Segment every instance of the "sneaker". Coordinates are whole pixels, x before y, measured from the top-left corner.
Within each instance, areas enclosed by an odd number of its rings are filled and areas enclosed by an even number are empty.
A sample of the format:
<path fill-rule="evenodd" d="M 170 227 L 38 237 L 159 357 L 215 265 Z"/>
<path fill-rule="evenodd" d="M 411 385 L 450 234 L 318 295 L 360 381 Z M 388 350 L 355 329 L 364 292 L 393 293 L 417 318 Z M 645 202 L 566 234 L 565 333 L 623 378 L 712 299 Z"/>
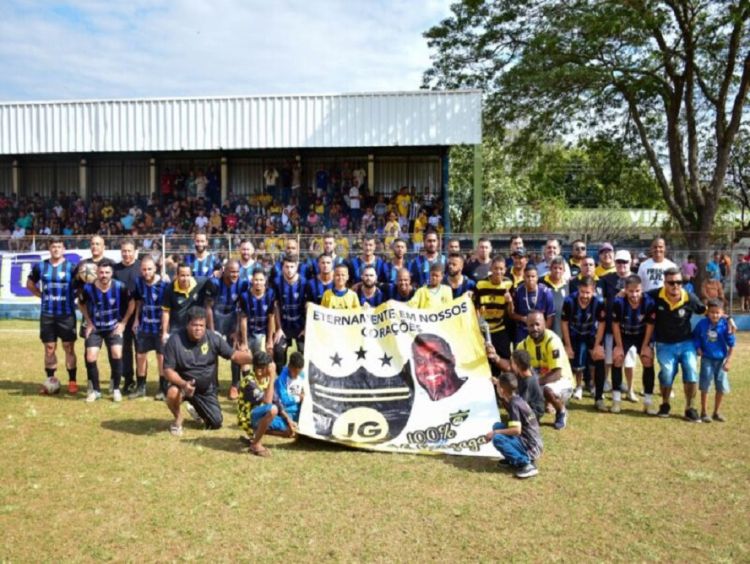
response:
<path fill-rule="evenodd" d="M 198 422 L 199 423 L 203 423 L 203 419 L 202 418 L 197 412 L 193 405 L 187 402 L 185 402 L 185 406 L 188 413 L 194 421 Z"/>
<path fill-rule="evenodd" d="M 520 479 L 529 478 L 538 475 L 538 470 L 534 464 L 530 463 L 525 465 L 519 469 L 515 472 L 515 476 Z"/>
<path fill-rule="evenodd" d="M 127 396 L 131 400 L 141 398 L 145 398 L 146 396 L 146 387 L 144 386 L 138 386 Z"/>
<path fill-rule="evenodd" d="M 633 389 L 627 391 L 627 400 L 630 402 L 634 403 L 638 403 L 639 399 Z"/>
<path fill-rule="evenodd" d="M 87 395 L 86 400 L 84 400 L 88 403 L 92 403 L 100 399 L 101 399 L 101 392 L 96 391 L 92 389 Z"/>
<path fill-rule="evenodd" d="M 181 425 L 177 425 L 173 422 L 170 426 L 169 431 L 172 436 L 178 437 L 182 436 L 183 432 L 183 429 Z"/>
<path fill-rule="evenodd" d="M 91 381 L 89 379 L 87 382 L 87 394 L 91 393 L 93 390 L 93 385 Z"/>
<path fill-rule="evenodd" d="M 644 405 L 644 411 L 647 415 L 652 416 L 656 416 L 659 412 L 659 410 L 654 403 L 649 403 Z"/>
<path fill-rule="evenodd" d="M 554 427 L 556 430 L 560 430 L 564 429 L 567 425 L 568 415 L 567 410 L 557 413 L 555 418 Z"/>
<path fill-rule="evenodd" d="M 154 400 L 157 401 L 164 401 L 166 396 L 165 396 L 164 392 L 160 391 L 156 394 L 155 393 Z"/>
<path fill-rule="evenodd" d="M 228 393 L 228 399 L 233 401 L 237 399 L 239 395 L 238 388 L 235 386 L 231 386 Z"/>
<path fill-rule="evenodd" d="M 685 419 L 691 422 L 696 423 L 700 423 L 701 419 L 696 409 L 694 408 L 689 408 L 685 410 Z"/>
<path fill-rule="evenodd" d="M 713 420 L 719 422 L 726 422 L 727 420 L 723 415 L 717 412 L 713 414 Z"/>
<path fill-rule="evenodd" d="M 600 399 L 595 401 L 595 409 L 600 412 L 608 412 L 609 410 L 606 405 L 604 400 Z"/>
<path fill-rule="evenodd" d="M 122 391 L 123 395 L 129 395 L 133 393 L 136 389 L 136 385 L 135 382 L 130 382 L 126 384 L 125 384 Z"/>
<path fill-rule="evenodd" d="M 610 410 L 611 413 L 615 413 L 616 414 L 621 412 L 621 402 L 619 401 L 613 401 L 612 406 Z"/>
<path fill-rule="evenodd" d="M 609 380 L 605 380 L 604 386 L 604 390 L 602 390 L 606 393 L 608 393 L 612 391 L 612 385 L 610 381 Z"/>
<path fill-rule="evenodd" d="M 666 403 L 662 403 L 657 413 L 658 417 L 664 418 L 668 418 L 670 414 L 671 407 L 670 404 Z"/>
<path fill-rule="evenodd" d="M 583 395 L 583 392 L 581 387 L 577 387 L 574 392 L 573 394 L 573 398 L 577 400 L 581 400 Z"/>
<path fill-rule="evenodd" d="M 76 381 L 68 381 L 67 391 L 69 395 L 76 395 L 78 392 L 78 386 Z"/>
<path fill-rule="evenodd" d="M 704 412 L 701 416 L 701 422 L 706 423 L 710 423 L 712 422 L 712 418 L 705 413 Z"/>
<path fill-rule="evenodd" d="M 115 388 L 112 394 L 112 398 L 113 402 L 121 402 L 122 400 L 122 394 L 120 390 Z"/>

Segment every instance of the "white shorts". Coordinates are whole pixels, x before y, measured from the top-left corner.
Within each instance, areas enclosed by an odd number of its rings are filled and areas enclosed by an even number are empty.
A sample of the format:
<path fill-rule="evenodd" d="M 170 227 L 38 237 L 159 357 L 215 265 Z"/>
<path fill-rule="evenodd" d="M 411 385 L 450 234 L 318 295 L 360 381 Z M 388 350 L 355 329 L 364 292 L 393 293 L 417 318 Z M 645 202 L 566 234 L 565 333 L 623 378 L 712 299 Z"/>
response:
<path fill-rule="evenodd" d="M 625 351 L 624 362 L 623 364 L 624 368 L 635 368 L 637 360 L 639 356 L 638 352 L 635 346 L 631 346 L 631 348 L 627 351 Z"/>
<path fill-rule="evenodd" d="M 613 365 L 613 351 L 614 343 L 612 334 L 605 334 L 604 342 L 605 358 L 605 365 Z"/>
<path fill-rule="evenodd" d="M 571 396 L 572 396 L 573 390 L 568 383 L 563 380 L 559 380 L 552 383 L 544 385 L 544 388 L 549 389 L 564 403 L 567 403 Z"/>

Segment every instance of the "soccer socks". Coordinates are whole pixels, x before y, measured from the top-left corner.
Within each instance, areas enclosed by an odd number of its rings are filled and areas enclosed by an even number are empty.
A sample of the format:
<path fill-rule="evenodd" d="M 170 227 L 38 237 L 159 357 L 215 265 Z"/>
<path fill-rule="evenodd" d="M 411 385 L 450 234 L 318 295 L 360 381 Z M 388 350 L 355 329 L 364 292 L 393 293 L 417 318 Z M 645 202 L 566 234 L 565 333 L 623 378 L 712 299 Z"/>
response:
<path fill-rule="evenodd" d="M 643 367 L 643 373 L 642 378 L 644 390 L 644 394 L 648 395 L 652 395 L 654 390 L 655 378 L 655 370 L 653 366 L 649 367 Z"/>
<path fill-rule="evenodd" d="M 622 381 L 622 377 L 623 371 L 622 367 L 618 367 L 613 365 L 611 369 L 612 383 L 612 389 L 618 391 L 621 389 Z"/>
<path fill-rule="evenodd" d="M 122 359 L 114 359 L 114 358 L 110 360 L 111 366 L 111 377 L 114 391 L 119 389 L 122 376 L 123 368 L 123 363 Z"/>
<path fill-rule="evenodd" d="M 55 376 L 56 369 L 45 368 L 45 370 L 47 378 L 51 378 Z"/>
<path fill-rule="evenodd" d="M 595 399 L 599 400 L 603 399 L 603 392 L 606 378 L 604 360 L 598 360 L 594 362 L 594 370 L 595 392 Z"/>
<path fill-rule="evenodd" d="M 137 375 L 136 378 L 136 384 L 137 388 L 145 388 L 146 384 L 146 381 L 147 377 L 145 376 L 141 376 Z"/>
<path fill-rule="evenodd" d="M 91 382 L 93 390 L 98 392 L 102 391 L 100 389 L 99 375 L 98 366 L 96 362 L 90 362 L 86 361 L 86 367 L 88 380 Z"/>
<path fill-rule="evenodd" d="M 239 365 L 235 363 L 231 363 L 231 386 L 238 388 L 240 381 L 240 373 L 241 369 Z"/>
<path fill-rule="evenodd" d="M 75 368 L 71 368 L 67 369 L 68 374 L 68 378 L 70 382 L 75 382 L 77 377 L 77 368 L 73 367 Z"/>

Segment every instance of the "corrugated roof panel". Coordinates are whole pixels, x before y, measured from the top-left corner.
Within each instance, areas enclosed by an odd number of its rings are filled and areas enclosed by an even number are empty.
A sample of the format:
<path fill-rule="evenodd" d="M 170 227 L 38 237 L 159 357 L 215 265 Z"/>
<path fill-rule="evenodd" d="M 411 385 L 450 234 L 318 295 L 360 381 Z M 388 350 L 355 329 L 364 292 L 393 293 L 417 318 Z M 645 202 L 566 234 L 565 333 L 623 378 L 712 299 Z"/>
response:
<path fill-rule="evenodd" d="M 417 92 L 328 95 L 193 98 L 15 103 L 0 103 L 0 154 L 119 152 L 236 149 L 407 146 L 475 144 L 481 141 L 481 91 Z"/>

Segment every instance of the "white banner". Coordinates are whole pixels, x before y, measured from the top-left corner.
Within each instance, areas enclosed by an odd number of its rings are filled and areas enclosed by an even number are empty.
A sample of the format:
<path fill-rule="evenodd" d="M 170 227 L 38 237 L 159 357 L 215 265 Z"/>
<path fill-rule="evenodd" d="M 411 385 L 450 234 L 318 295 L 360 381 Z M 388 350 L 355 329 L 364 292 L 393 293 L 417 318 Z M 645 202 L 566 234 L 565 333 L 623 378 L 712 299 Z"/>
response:
<path fill-rule="evenodd" d="M 445 307 L 432 310 L 417 310 L 392 300 L 374 309 L 352 310 L 333 310 L 310 304 L 307 311 L 305 353 L 306 365 L 305 396 L 300 415 L 300 432 L 307 436 L 373 450 L 418 453 L 440 453 L 495 457 L 500 456 L 485 437 L 499 417 L 494 391 L 474 308 L 469 298 L 465 296 Z"/>

